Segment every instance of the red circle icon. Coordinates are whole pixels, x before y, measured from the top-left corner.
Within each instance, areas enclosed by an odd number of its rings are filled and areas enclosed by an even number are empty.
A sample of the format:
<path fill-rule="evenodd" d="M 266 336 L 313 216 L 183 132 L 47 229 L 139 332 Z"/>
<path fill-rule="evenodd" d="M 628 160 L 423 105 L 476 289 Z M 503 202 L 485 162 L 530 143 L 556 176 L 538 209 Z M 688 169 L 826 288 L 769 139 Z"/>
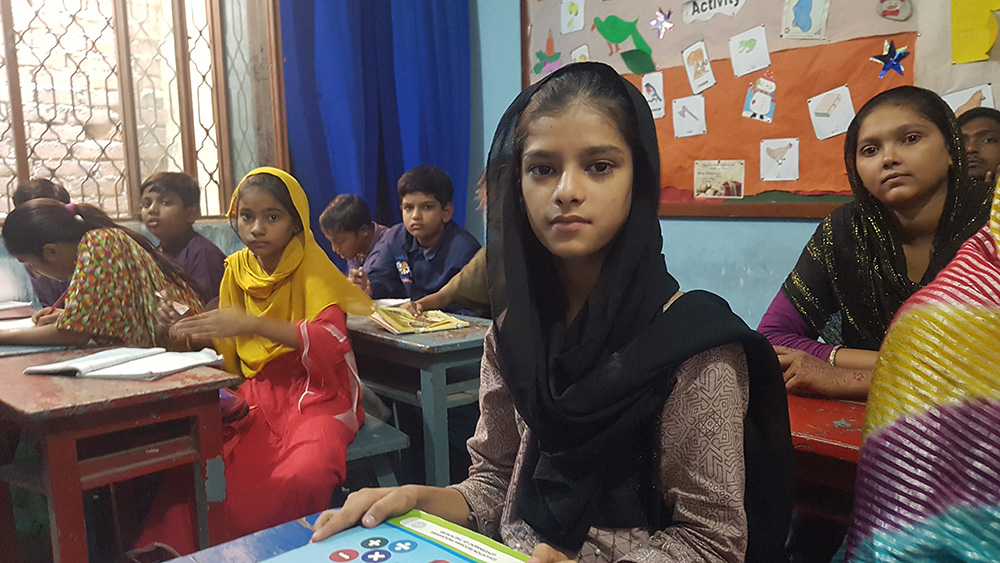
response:
<path fill-rule="evenodd" d="M 330 554 L 329 559 L 335 562 L 348 562 L 353 560 L 357 558 L 360 552 L 352 549 L 342 549 L 334 552 Z"/>

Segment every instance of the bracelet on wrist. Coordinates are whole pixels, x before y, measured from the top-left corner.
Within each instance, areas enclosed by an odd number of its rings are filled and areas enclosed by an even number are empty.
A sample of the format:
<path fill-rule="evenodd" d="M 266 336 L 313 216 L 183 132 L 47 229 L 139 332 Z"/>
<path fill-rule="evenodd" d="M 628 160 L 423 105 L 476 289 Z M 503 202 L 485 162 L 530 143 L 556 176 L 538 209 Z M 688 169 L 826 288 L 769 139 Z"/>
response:
<path fill-rule="evenodd" d="M 844 348 L 844 345 L 835 345 L 831 351 L 828 358 L 828 363 L 832 366 L 836 367 L 836 355 L 839 349 Z"/>

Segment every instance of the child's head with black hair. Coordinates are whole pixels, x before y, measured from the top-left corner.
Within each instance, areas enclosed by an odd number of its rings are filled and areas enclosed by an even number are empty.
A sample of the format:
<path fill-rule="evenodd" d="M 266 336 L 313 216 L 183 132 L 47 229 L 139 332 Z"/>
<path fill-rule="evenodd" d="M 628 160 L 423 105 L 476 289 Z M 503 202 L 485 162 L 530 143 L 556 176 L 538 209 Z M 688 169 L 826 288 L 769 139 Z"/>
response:
<path fill-rule="evenodd" d="M 428 248 L 438 243 L 443 235 L 445 227 L 451 220 L 454 209 L 452 201 L 454 190 L 452 182 L 446 173 L 432 165 L 422 165 L 411 169 L 402 175 L 397 184 L 397 192 L 403 217 L 403 222 L 408 233 L 413 236 L 421 247 Z"/>
<path fill-rule="evenodd" d="M 304 231 L 303 220 L 284 181 L 277 176 L 267 172 L 259 172 L 246 177 L 237 188 L 234 198 L 234 203 L 229 216 L 231 224 L 241 240 L 255 256 L 266 272 L 273 273 L 280 261 L 286 247 L 290 241 Z M 308 209 L 302 209 L 303 214 L 308 215 Z"/>
<path fill-rule="evenodd" d="M 333 250 L 345 260 L 351 260 L 360 254 L 366 254 L 370 252 L 373 244 L 374 232 L 372 218 L 369 207 L 360 196 L 349 194 L 341 194 L 332 200 L 320 215 L 319 220 L 322 232 L 331 244 Z"/>
<path fill-rule="evenodd" d="M 34 199 L 44 198 L 53 199 L 66 204 L 70 203 L 70 198 L 69 194 L 65 188 L 52 180 L 40 178 L 36 178 L 20 183 L 12 195 L 12 200 L 15 207 Z"/>
<path fill-rule="evenodd" d="M 170 248 L 176 242 L 187 240 L 191 235 L 194 223 L 200 216 L 200 190 L 196 181 L 185 173 L 169 172 L 160 172 L 149 177 L 140 185 L 141 219 L 146 228 L 160 241 L 161 248 Z"/>

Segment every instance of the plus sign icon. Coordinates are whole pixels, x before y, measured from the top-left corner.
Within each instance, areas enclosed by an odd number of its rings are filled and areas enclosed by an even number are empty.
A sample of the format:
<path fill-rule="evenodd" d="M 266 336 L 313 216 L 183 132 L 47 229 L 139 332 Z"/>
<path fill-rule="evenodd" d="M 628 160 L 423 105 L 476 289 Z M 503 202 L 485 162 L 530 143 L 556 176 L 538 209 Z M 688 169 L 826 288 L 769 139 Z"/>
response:
<path fill-rule="evenodd" d="M 388 559 L 392 556 L 388 551 L 382 550 L 374 550 L 365 553 L 361 558 L 364 562 L 369 563 L 381 563 Z"/>

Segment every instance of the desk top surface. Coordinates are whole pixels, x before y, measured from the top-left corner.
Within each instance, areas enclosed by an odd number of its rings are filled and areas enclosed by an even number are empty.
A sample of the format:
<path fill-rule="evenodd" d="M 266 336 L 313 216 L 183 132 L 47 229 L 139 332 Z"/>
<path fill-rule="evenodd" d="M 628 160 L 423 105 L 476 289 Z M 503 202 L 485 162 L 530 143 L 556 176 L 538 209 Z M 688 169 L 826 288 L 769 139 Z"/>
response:
<path fill-rule="evenodd" d="M 212 547 L 173 561 L 191 563 L 253 563 L 273 557 L 307 544 L 313 532 L 299 521 L 304 519 L 309 525 L 313 524 L 318 516 L 318 512 L 300 520 L 292 521 Z"/>
<path fill-rule="evenodd" d="M 865 404 L 861 402 L 823 399 L 805 397 L 789 394 L 788 401 L 792 440 L 796 450 L 808 451 L 857 463 L 859 459 L 865 416 Z"/>
<path fill-rule="evenodd" d="M 56 362 L 91 353 L 95 349 L 73 349 L 25 355 L 0 357 L 0 415 L 16 421 L 40 421 L 85 413 L 96 412 L 174 398 L 195 393 L 214 390 L 237 383 L 243 378 L 211 367 L 199 367 L 165 377 L 156 381 L 141 381 L 81 378 L 62 376 L 26 375 L 22 373 L 26 367 Z"/>
<path fill-rule="evenodd" d="M 482 348 L 485 335 L 492 322 L 492 320 L 465 316 L 455 316 L 469 322 L 470 326 L 466 328 L 423 333 L 398 335 L 389 332 L 368 317 L 348 315 L 347 325 L 354 343 L 360 341 L 387 345 L 398 348 L 423 353 L 434 354 L 478 348 Z"/>

